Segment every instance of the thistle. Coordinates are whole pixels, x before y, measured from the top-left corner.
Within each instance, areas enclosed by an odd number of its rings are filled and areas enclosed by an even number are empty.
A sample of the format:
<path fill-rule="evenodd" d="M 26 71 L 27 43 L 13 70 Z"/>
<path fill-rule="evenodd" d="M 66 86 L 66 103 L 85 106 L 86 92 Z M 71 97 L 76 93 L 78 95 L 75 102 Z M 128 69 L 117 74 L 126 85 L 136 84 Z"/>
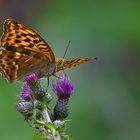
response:
<path fill-rule="evenodd" d="M 29 101 L 32 95 L 32 91 L 30 87 L 27 82 L 24 82 L 23 85 L 23 89 L 20 96 L 21 100 L 28 101 Z"/>
<path fill-rule="evenodd" d="M 54 119 L 63 119 L 67 117 L 68 115 L 68 102 L 71 95 L 73 94 L 74 90 L 74 86 L 72 82 L 69 77 L 65 74 L 62 74 L 62 76 L 61 74 L 57 80 L 52 82 L 52 86 L 53 90 L 57 96 L 58 98 L 57 102 L 54 109 Z"/>
<path fill-rule="evenodd" d="M 43 137 L 49 140 L 53 139 L 55 140 L 68 139 L 69 137 L 65 132 L 66 124 L 67 120 L 64 119 L 69 116 L 69 109 L 68 104 L 70 96 L 73 94 L 74 90 L 74 86 L 72 82 L 69 77 L 65 74 L 63 74 L 59 75 L 57 79 L 52 81 L 52 89 L 57 97 L 57 101 L 54 108 L 49 108 L 49 104 L 50 104 L 52 100 L 52 96 L 47 91 L 47 84 L 46 87 L 42 86 L 37 73 L 33 73 L 31 74 L 26 76 L 24 81 L 23 84 L 22 93 L 21 91 L 20 97 L 16 105 L 16 108 L 19 113 L 24 117 L 26 121 L 30 122 L 31 126 L 39 130 L 40 135 L 36 137 Z"/>

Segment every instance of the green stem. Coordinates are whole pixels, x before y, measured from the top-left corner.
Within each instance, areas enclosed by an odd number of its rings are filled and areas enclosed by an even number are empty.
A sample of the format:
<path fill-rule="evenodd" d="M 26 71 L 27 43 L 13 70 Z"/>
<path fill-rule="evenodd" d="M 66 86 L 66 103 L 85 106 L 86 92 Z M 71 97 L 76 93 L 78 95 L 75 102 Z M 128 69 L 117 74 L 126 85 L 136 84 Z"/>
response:
<path fill-rule="evenodd" d="M 44 109 L 42 114 L 43 114 L 45 124 L 47 122 L 53 123 L 52 122 L 48 113 L 48 111 L 46 107 L 45 109 Z M 59 133 L 55 130 L 57 129 L 53 129 L 49 131 L 53 132 L 52 133 L 52 135 L 54 140 L 61 140 Z"/>

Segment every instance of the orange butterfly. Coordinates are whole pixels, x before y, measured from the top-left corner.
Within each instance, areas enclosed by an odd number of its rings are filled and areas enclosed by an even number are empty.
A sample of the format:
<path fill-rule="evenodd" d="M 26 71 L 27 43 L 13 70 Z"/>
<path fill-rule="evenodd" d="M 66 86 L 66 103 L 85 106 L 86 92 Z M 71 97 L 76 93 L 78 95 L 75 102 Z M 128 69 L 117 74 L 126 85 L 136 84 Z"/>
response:
<path fill-rule="evenodd" d="M 4 24 L 4 32 L 1 40 L 0 57 L 0 71 L 3 77 L 4 76 L 9 82 L 19 81 L 23 79 L 25 75 L 26 75 L 30 73 L 35 72 L 39 73 L 40 77 L 48 77 L 64 69 L 73 67 L 87 61 L 92 60 L 89 58 L 83 58 L 67 59 L 56 57 L 55 56 L 48 44 L 34 31 L 28 27 L 22 24 L 10 19 L 7 19 Z"/>

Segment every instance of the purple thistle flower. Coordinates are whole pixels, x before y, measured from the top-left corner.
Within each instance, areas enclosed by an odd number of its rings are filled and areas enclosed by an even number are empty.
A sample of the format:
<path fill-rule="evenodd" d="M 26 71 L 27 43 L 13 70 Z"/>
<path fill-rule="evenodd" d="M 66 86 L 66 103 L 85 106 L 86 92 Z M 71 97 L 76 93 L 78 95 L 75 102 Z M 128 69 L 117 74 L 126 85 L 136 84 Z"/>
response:
<path fill-rule="evenodd" d="M 25 82 L 26 80 L 29 84 L 30 83 L 34 81 L 37 81 L 38 79 L 38 73 L 34 72 L 25 76 Z"/>
<path fill-rule="evenodd" d="M 57 80 L 56 81 L 52 81 L 52 88 L 54 92 L 55 92 L 59 99 L 67 99 L 73 94 L 74 90 L 74 86 L 68 75 L 65 74 L 61 74 Z"/>
<path fill-rule="evenodd" d="M 24 82 L 23 84 L 23 88 L 20 98 L 21 96 L 21 99 L 25 101 L 29 101 L 32 94 L 32 91 L 30 87 L 27 82 Z"/>

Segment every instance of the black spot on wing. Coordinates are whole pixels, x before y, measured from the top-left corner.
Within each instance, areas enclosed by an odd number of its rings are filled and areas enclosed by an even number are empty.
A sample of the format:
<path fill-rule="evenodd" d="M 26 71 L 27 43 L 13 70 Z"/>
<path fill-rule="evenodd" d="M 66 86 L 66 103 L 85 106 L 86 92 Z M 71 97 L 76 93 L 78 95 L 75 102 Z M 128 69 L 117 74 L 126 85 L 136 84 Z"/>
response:
<path fill-rule="evenodd" d="M 32 41 L 28 38 L 24 39 L 25 42 L 29 42 Z"/>
<path fill-rule="evenodd" d="M 7 37 L 6 41 L 10 41 L 12 39 L 8 38 Z"/>
<path fill-rule="evenodd" d="M 1 67 L 5 68 L 5 65 L 3 64 L 1 64 Z"/>
<path fill-rule="evenodd" d="M 10 70 L 15 70 L 17 68 L 14 66 L 9 67 L 12 69 Z"/>
<path fill-rule="evenodd" d="M 21 37 L 22 36 L 26 37 L 28 35 L 24 33 L 21 33 Z"/>
<path fill-rule="evenodd" d="M 11 33 L 10 32 L 8 36 L 11 37 L 15 35 Z"/>
<path fill-rule="evenodd" d="M 12 65 L 12 62 L 8 62 L 7 65 Z"/>
<path fill-rule="evenodd" d="M 1 53 L 0 55 L 0 59 L 2 59 L 4 57 Z"/>
<path fill-rule="evenodd" d="M 30 48 L 34 47 L 34 44 L 29 44 L 28 47 Z"/>
<path fill-rule="evenodd" d="M 14 58 L 14 53 L 13 52 L 9 52 L 8 57 L 9 58 Z"/>
<path fill-rule="evenodd" d="M 41 42 L 38 40 L 33 40 L 34 44 L 35 43 Z"/>
<path fill-rule="evenodd" d="M 15 43 L 21 43 L 21 41 L 16 39 L 15 38 Z"/>
<path fill-rule="evenodd" d="M 18 39 L 22 37 L 20 35 L 16 35 L 17 40 Z"/>
<path fill-rule="evenodd" d="M 18 49 L 16 47 L 10 46 L 6 46 L 5 49 L 9 51 L 16 51 Z"/>
<path fill-rule="evenodd" d="M 28 37 L 29 36 L 33 38 L 34 38 L 38 35 L 34 34 L 28 33 Z"/>

